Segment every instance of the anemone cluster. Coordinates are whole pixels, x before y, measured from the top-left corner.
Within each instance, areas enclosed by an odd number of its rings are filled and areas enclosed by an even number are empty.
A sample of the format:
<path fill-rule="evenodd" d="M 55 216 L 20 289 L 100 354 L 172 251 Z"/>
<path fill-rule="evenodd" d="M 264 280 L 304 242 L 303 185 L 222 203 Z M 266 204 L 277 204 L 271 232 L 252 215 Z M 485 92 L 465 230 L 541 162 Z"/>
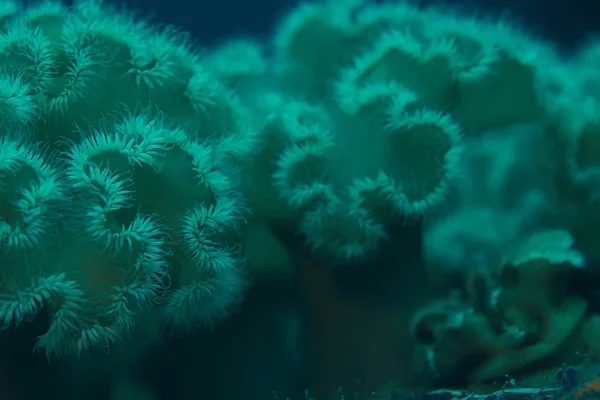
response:
<path fill-rule="evenodd" d="M 82 0 L 69 7 L 52 1 L 26 7 L 6 0 L 0 6 L 0 330 L 14 328 L 46 315 L 49 329 L 35 342 L 35 349 L 51 359 L 126 340 L 143 312 L 156 313 L 167 331 L 181 335 L 224 319 L 240 305 L 254 268 L 286 269 L 290 263 L 277 231 L 295 231 L 316 257 L 323 257 L 335 268 L 373 256 L 398 224 L 424 223 L 425 266 L 435 274 L 457 273 L 470 283 L 484 270 L 489 280 L 501 284 L 506 265 L 527 265 L 538 259 L 585 269 L 584 256 L 593 255 L 600 182 L 599 45 L 590 42 L 576 57 L 560 58 L 553 46 L 505 20 L 476 17 L 441 8 L 424 8 L 404 2 L 374 4 L 365 0 L 331 0 L 300 4 L 281 19 L 269 41 L 236 38 L 211 49 L 198 49 L 189 36 L 170 26 L 160 26 L 94 0 Z M 473 304 L 464 302 L 418 315 L 414 333 L 435 355 L 449 324 L 474 318 Z M 519 325 L 511 344 L 490 342 L 485 363 L 473 376 L 482 380 L 504 371 L 493 356 L 504 346 L 515 345 L 526 329 Z M 522 244 L 550 230 L 565 240 L 557 249 Z M 502 324 L 494 326 L 497 336 L 516 331 Z M 588 312 L 570 297 L 576 316 Z M 530 356 L 538 360 L 550 348 Z"/>
<path fill-rule="evenodd" d="M 138 315 L 160 303 L 165 328 L 179 334 L 226 317 L 239 303 L 247 281 L 243 271 L 244 258 L 237 240 L 247 209 L 231 157 L 252 149 L 237 138 L 244 110 L 226 85 L 206 71 L 189 45 L 186 36 L 170 28 L 159 30 L 126 14 L 94 2 L 82 2 L 69 9 L 57 2 L 21 9 L 15 4 L 4 3 L 1 40 L 2 56 L 0 173 L 2 185 L 0 229 L 0 329 L 8 329 L 33 320 L 44 308 L 50 317 L 49 329 L 36 341 L 35 349 L 49 357 L 85 352 L 89 347 L 105 347 L 126 337 L 134 328 Z"/>

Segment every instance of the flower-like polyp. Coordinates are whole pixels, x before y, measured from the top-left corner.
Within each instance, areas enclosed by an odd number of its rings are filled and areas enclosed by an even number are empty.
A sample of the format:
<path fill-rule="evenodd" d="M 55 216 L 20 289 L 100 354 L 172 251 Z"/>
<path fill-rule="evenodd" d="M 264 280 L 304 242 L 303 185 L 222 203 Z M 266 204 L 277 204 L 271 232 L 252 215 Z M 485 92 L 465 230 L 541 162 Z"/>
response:
<path fill-rule="evenodd" d="M 484 360 L 488 359 L 496 354 L 507 352 L 515 345 L 515 341 L 511 340 L 505 335 L 499 335 L 492 322 L 486 315 L 476 310 L 470 305 L 457 299 L 446 299 L 429 304 L 425 307 L 414 317 L 412 325 L 412 334 L 422 345 L 417 351 L 419 361 L 423 363 L 422 368 L 426 377 L 437 383 L 458 382 L 465 380 L 464 371 L 472 370 Z"/>
<path fill-rule="evenodd" d="M 524 373 L 539 362 L 556 354 L 564 343 L 576 333 L 588 310 L 588 302 L 581 296 L 570 292 L 570 284 L 573 275 L 583 269 L 584 261 L 582 254 L 572 248 L 574 238 L 565 230 L 547 230 L 532 235 L 517 252 L 507 256 L 495 289 L 489 290 L 489 308 L 481 307 L 475 299 L 459 295 L 456 299 L 446 300 L 426 308 L 415 317 L 413 334 L 427 348 L 429 372 L 436 375 L 437 380 L 462 379 L 466 382 L 485 382 L 503 378 L 508 374 Z M 456 371 L 462 371 L 461 376 L 456 377 Z"/>
<path fill-rule="evenodd" d="M 497 354 L 471 373 L 470 379 L 477 381 L 494 379 L 523 369 L 553 354 L 573 333 L 584 317 L 587 310 L 587 303 L 583 298 L 568 291 L 569 275 L 583 266 L 584 262 L 582 254 L 572 248 L 573 239 L 568 232 L 561 230 L 552 230 L 534 234 L 505 267 L 505 278 L 497 298 L 497 306 L 508 324 L 525 330 L 526 339 L 523 346 L 508 352 Z M 517 326 L 519 320 L 534 321 L 530 328 Z M 512 279 L 507 278 L 512 274 Z"/>
<path fill-rule="evenodd" d="M 56 166 L 52 163 L 41 145 L 21 140 L 12 140 L 7 137 L 0 139 L 0 189 L 0 252 L 19 250 L 28 250 L 38 245 L 49 232 L 50 227 L 57 216 L 57 205 L 65 201 L 64 190 Z"/>

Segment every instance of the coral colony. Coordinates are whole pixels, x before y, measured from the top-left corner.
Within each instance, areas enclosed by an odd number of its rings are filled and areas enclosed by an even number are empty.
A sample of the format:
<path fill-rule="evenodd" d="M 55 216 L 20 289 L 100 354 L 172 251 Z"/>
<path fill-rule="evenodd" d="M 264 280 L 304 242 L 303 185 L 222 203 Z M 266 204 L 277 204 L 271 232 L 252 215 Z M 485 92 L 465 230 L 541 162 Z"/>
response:
<path fill-rule="evenodd" d="M 245 238 L 251 226 L 270 244 L 261 251 L 269 255 L 284 245 L 273 231 L 294 231 L 313 255 L 339 271 L 357 260 L 367 260 L 393 239 L 393 226 L 423 224 L 424 266 L 435 277 L 458 276 L 462 284 L 414 312 L 412 329 L 429 375 L 443 378 L 470 361 L 467 377 L 470 382 L 497 380 L 553 355 L 576 334 L 578 354 L 600 357 L 600 314 L 592 283 L 573 290 L 575 280 L 592 282 L 597 271 L 585 261 L 599 258 L 600 186 L 600 43 L 591 41 L 572 56 L 559 56 L 554 47 L 507 20 L 477 17 L 442 8 L 424 8 L 402 2 L 375 4 L 360 0 L 335 0 L 300 4 L 281 19 L 269 41 L 238 38 L 211 49 L 196 49 L 189 36 L 171 27 L 158 26 L 100 2 L 83 0 L 70 7 L 52 1 L 26 7 L 2 0 L 0 14 L 0 330 L 18 329 L 44 312 L 50 324 L 33 345 L 37 354 L 50 359 L 76 355 L 129 339 L 141 313 L 154 312 L 168 334 L 182 335 L 222 321 L 242 304 L 252 270 Z"/>

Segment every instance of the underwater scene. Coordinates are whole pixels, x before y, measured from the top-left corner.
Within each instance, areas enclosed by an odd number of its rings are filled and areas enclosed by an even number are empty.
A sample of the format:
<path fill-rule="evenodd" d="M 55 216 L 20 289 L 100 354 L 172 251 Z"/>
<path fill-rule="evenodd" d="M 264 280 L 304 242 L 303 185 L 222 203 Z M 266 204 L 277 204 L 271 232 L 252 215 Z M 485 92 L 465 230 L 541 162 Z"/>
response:
<path fill-rule="evenodd" d="M 206 42 L 193 34 L 194 26 L 180 26 L 148 8 L 92 0 L 27 2 L 0 1 L 0 400 L 600 400 L 600 37 L 587 32 L 568 48 L 518 18 L 470 7 L 401 1 L 339 0 L 302 1 L 281 8 L 266 35 L 235 31 Z M 201 4 L 188 11 L 201 14 Z"/>

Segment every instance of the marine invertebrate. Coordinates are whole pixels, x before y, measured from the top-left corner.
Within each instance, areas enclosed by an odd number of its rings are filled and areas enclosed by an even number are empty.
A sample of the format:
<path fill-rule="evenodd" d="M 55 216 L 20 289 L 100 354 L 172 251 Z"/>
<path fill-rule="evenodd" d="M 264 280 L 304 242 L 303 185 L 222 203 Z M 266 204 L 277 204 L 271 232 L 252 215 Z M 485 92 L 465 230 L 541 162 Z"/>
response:
<path fill-rule="evenodd" d="M 433 371 L 445 379 L 456 371 L 456 366 L 467 364 L 467 381 L 487 381 L 520 371 L 552 354 L 577 330 L 587 311 L 588 304 L 580 294 L 569 292 L 568 287 L 573 271 L 583 267 L 583 255 L 572 247 L 574 238 L 564 230 L 548 230 L 532 235 L 516 253 L 506 255 L 502 277 L 495 288 L 482 291 L 471 290 L 471 294 L 481 292 L 484 297 L 489 296 L 487 307 L 478 306 L 476 301 L 472 303 L 459 298 L 452 303 L 448 300 L 444 304 L 454 304 L 454 307 L 429 308 L 416 316 L 414 332 L 431 351 L 430 361 Z"/>

